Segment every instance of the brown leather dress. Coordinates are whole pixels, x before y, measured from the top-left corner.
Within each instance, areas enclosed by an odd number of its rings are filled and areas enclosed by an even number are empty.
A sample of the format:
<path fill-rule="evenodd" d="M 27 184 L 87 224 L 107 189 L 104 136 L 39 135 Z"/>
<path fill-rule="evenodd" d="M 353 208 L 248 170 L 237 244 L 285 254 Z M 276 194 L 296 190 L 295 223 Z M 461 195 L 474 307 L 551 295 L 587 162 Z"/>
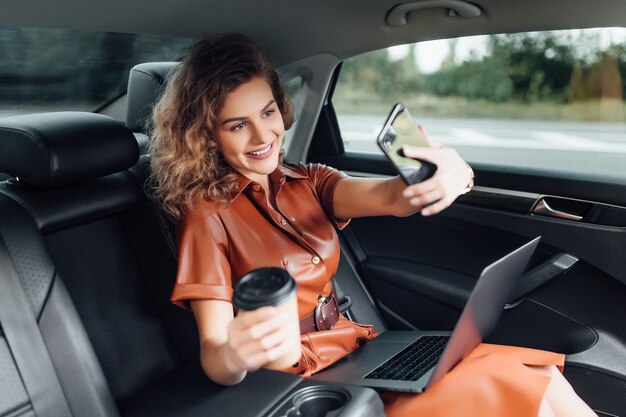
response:
<path fill-rule="evenodd" d="M 297 294 L 300 320 L 310 314 L 316 306 L 318 295 L 328 295 L 331 291 L 331 281 L 337 269 L 340 249 L 335 227 L 342 229 L 350 220 L 334 218 L 332 200 L 335 185 L 346 175 L 323 165 L 280 165 L 270 176 L 276 210 L 268 204 L 263 187 L 240 175 L 239 192 L 227 209 L 202 200 L 177 224 L 178 265 L 177 278 L 170 301 L 187 309 L 189 300 L 216 299 L 232 302 L 232 292 L 238 278 L 255 268 L 269 266 L 285 268 L 298 282 Z M 435 415 L 492 416 L 536 416 L 549 379 L 529 370 L 525 365 L 563 364 L 563 355 L 529 349 L 490 345 L 481 345 L 430 390 L 423 394 L 382 394 L 388 416 Z M 296 366 L 285 371 L 308 376 L 330 365 L 377 335 L 372 326 L 358 324 L 341 317 L 331 330 L 301 335 L 303 356 Z"/>

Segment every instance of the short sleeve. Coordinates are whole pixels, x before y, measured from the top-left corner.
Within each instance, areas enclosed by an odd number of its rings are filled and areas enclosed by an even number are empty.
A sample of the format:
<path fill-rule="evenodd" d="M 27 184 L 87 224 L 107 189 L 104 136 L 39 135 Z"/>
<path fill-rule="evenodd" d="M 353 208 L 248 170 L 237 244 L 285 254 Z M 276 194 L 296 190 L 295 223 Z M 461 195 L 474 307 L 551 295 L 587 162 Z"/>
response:
<path fill-rule="evenodd" d="M 232 302 L 233 293 L 231 275 L 231 270 L 228 258 L 228 239 L 219 215 L 214 211 L 190 210 L 179 223 L 176 229 L 178 264 L 176 280 L 171 297 L 171 302 L 183 308 L 190 309 L 189 300 L 220 300 Z"/>
<path fill-rule="evenodd" d="M 310 180 L 312 181 L 321 204 L 328 217 L 339 230 L 344 229 L 348 224 L 351 219 L 343 219 L 335 217 L 334 213 L 333 196 L 337 185 L 342 179 L 349 178 L 347 174 L 322 164 L 308 164 L 307 168 Z"/>

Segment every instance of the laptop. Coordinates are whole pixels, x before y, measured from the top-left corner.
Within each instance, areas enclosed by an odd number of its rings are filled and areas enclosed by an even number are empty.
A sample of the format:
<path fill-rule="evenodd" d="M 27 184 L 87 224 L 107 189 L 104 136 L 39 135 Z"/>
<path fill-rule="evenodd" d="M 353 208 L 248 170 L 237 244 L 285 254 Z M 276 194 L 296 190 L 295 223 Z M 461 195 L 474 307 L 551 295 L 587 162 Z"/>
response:
<path fill-rule="evenodd" d="M 394 391 L 421 392 L 431 387 L 477 346 L 494 328 L 516 283 L 523 272 L 541 237 L 538 237 L 488 266 L 482 272 L 453 331 L 387 331 L 347 356 L 332 366 L 312 376 L 316 380 L 352 384 Z"/>

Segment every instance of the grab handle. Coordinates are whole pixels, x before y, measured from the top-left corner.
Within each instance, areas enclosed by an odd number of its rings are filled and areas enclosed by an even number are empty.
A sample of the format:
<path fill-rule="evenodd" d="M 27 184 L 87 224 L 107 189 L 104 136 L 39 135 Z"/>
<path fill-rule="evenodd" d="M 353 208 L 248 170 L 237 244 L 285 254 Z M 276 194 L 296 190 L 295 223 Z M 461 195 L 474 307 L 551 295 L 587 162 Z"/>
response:
<path fill-rule="evenodd" d="M 505 306 L 506 310 L 514 307 L 529 293 L 570 269 L 579 259 L 572 255 L 565 253 L 559 253 L 540 265 L 524 274 L 520 279 L 514 289 L 511 298 L 512 301 Z"/>

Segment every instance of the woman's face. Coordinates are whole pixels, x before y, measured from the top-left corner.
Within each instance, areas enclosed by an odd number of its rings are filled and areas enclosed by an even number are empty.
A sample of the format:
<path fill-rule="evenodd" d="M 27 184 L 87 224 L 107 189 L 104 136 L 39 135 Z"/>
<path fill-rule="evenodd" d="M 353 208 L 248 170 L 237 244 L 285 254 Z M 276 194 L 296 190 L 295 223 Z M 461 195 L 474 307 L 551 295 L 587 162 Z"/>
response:
<path fill-rule="evenodd" d="M 248 82 L 241 85 L 229 93 L 226 98 L 223 107 L 217 115 L 216 138 L 222 152 L 227 162 L 241 174 L 263 185 L 268 175 L 275 170 L 278 164 L 279 155 L 285 130 L 282 117 L 269 85 L 263 78 L 255 77 Z"/>

